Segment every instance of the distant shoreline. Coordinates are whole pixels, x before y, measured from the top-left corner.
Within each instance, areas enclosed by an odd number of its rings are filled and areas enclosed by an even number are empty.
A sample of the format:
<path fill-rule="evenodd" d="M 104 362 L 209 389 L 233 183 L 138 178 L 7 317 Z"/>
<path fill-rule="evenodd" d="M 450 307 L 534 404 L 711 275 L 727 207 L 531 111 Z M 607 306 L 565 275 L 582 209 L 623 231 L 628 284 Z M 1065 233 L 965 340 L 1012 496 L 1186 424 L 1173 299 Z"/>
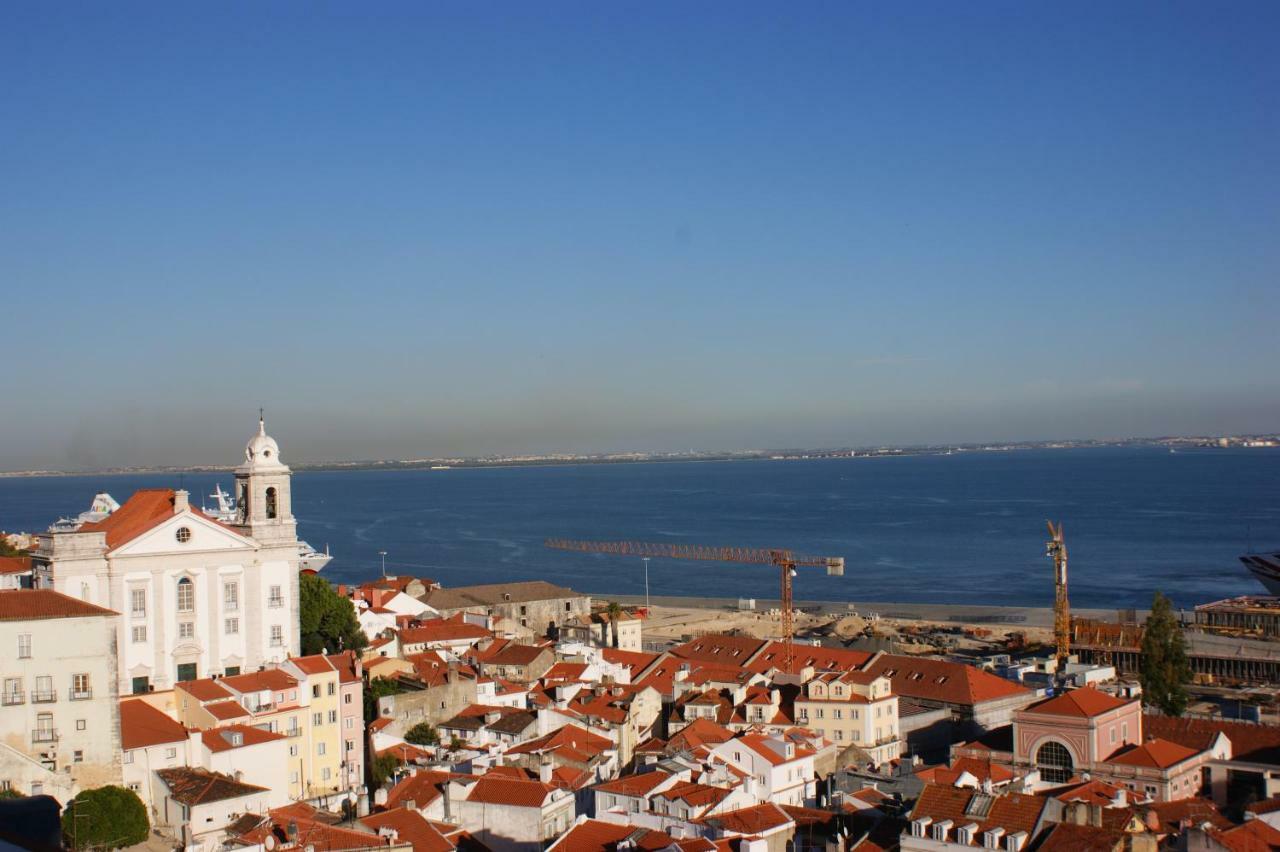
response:
<path fill-rule="evenodd" d="M 1171 450 L 1266 449 L 1280 445 L 1280 435 L 1234 435 L 1225 447 L 1218 443 L 1221 439 L 1203 436 L 1175 436 L 1105 440 L 1067 440 L 922 446 L 793 450 L 726 451 L 680 454 L 657 453 L 611 454 L 514 458 L 425 459 L 306 463 L 291 465 L 293 473 L 391 470 L 398 471 L 436 470 L 440 471 L 529 467 L 570 467 L 574 466 L 743 461 L 794 461 L 844 459 L 851 460 L 1019 451 L 1100 448 L 1167 448 Z M 0 479 L 90 476 L 127 476 L 166 474 L 232 473 L 237 465 L 197 465 L 92 469 L 88 470 L 46 470 L 0 471 Z M 1266 446 L 1249 446 L 1249 442 L 1271 442 Z"/>

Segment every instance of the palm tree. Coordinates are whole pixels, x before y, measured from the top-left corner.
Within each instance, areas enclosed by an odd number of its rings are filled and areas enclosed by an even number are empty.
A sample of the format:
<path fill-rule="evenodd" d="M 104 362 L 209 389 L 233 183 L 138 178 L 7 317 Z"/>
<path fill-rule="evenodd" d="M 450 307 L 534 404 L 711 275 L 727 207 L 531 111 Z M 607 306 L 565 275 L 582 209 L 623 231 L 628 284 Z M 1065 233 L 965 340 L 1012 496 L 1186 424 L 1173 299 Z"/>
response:
<path fill-rule="evenodd" d="M 619 646 L 618 625 L 622 612 L 622 606 L 616 601 L 610 601 L 607 610 L 609 616 L 612 634 L 612 644 L 615 648 Z"/>

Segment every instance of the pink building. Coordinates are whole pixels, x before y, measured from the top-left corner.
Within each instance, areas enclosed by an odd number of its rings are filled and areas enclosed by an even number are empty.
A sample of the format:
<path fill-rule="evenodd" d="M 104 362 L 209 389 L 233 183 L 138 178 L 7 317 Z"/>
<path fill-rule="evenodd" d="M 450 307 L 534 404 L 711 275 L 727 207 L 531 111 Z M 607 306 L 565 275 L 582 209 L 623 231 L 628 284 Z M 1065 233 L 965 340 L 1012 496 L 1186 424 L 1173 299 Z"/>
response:
<path fill-rule="evenodd" d="M 1024 778 L 1038 771 L 1040 789 L 1063 785 L 1086 774 L 1126 789 L 1138 800 L 1171 801 L 1196 796 L 1205 784 L 1207 763 L 1231 757 L 1231 745 L 1225 736 L 1218 736 L 1206 749 L 1198 750 L 1162 739 L 1144 737 L 1141 701 L 1121 699 L 1087 686 L 1030 705 L 1014 714 L 1010 744 L 992 749 L 993 736 L 953 748 L 954 758 L 974 757 L 1005 765 Z"/>

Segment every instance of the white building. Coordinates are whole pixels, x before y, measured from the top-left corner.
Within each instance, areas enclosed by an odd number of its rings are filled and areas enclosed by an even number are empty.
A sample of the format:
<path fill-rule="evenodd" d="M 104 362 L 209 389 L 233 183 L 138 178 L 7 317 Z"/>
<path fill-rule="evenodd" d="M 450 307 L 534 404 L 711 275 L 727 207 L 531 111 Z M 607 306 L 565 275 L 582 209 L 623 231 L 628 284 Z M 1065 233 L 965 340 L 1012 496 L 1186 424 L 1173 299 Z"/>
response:
<path fill-rule="evenodd" d="M 813 751 L 784 737 L 755 732 L 748 732 L 712 748 L 712 754 L 755 779 L 757 799 L 781 805 L 802 806 L 813 801 L 816 791 Z"/>
<path fill-rule="evenodd" d="M 299 653 L 298 574 L 299 550 L 291 504 L 290 470 L 280 460 L 278 445 L 261 422 L 245 448 L 245 463 L 236 469 L 237 517 L 234 524 L 221 524 L 190 505 L 187 492 L 153 488 L 136 492 L 125 504 L 102 519 L 81 524 L 77 529 L 41 534 L 35 560 L 38 572 L 48 575 L 57 591 L 121 612 L 118 629 L 120 692 L 140 693 L 207 676 L 237 674 Z"/>
<path fill-rule="evenodd" d="M 121 781 L 116 659 L 117 613 L 47 589 L 0 590 L 0 787 L 8 786 L 25 795 L 49 794 L 65 801 L 81 790 Z"/>

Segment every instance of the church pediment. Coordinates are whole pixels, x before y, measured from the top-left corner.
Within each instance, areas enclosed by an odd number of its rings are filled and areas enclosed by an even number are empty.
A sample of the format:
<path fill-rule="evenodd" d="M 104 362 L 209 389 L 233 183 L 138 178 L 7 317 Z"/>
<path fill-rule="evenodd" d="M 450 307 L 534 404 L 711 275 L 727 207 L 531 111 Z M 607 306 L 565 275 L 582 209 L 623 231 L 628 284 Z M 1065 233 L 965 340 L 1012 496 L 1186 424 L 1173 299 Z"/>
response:
<path fill-rule="evenodd" d="M 176 514 L 137 536 L 112 552 L 114 556 L 133 556 L 157 554 L 176 555 L 187 553 L 205 553 L 213 551 L 251 551 L 255 546 L 253 541 L 214 521 L 197 512 L 188 510 Z"/>

